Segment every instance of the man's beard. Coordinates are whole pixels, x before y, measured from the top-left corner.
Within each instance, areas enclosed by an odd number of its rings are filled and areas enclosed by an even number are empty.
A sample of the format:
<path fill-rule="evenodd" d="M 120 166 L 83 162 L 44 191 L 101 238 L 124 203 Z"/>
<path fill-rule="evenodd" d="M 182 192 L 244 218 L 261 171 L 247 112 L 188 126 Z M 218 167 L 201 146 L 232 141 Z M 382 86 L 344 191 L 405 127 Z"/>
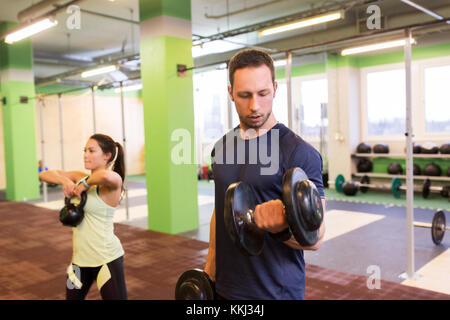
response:
<path fill-rule="evenodd" d="M 262 117 L 263 117 L 259 122 L 255 123 L 251 122 L 247 117 L 243 117 L 239 116 L 241 122 L 243 122 L 247 128 L 258 129 L 264 125 L 267 121 L 271 114 L 271 112 L 269 112 L 264 116 L 263 114 Z"/>

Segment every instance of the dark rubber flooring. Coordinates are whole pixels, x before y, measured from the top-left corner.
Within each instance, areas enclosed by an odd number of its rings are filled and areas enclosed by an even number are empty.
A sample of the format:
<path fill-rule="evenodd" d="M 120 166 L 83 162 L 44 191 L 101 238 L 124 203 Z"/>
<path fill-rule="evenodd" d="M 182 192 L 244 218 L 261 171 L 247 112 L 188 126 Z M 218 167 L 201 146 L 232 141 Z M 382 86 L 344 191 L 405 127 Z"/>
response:
<path fill-rule="evenodd" d="M 65 270 L 70 261 L 72 250 L 71 229 L 61 225 L 58 219 L 58 211 L 37 207 L 27 203 L 0 201 L 0 299 L 65 299 Z M 124 261 L 126 281 L 129 299 L 173 299 L 175 284 L 179 275 L 185 270 L 196 267 L 203 268 L 206 257 L 208 243 L 176 235 L 170 235 L 146 230 L 123 224 L 115 224 L 115 230 L 126 252 Z M 355 274 L 351 269 L 345 272 L 315 265 L 310 259 L 306 269 L 306 299 L 450 299 L 450 295 L 404 286 L 393 282 L 381 280 L 381 289 L 367 289 L 367 276 Z M 323 248 L 326 252 L 336 250 L 340 253 L 355 251 L 347 242 Z M 87 298 L 92 300 L 101 298 L 94 284 Z M 380 238 L 387 235 L 380 233 Z"/>

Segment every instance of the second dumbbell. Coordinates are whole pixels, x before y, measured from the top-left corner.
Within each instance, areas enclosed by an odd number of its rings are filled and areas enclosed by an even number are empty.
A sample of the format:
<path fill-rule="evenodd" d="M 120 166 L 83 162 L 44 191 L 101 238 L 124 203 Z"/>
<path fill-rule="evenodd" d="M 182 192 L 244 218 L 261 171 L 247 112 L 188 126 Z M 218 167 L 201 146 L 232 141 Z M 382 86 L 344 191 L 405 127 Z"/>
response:
<path fill-rule="evenodd" d="M 323 209 L 320 195 L 316 187 L 308 178 L 304 171 L 299 168 L 294 168 L 287 171 L 283 176 L 282 189 L 282 197 L 285 208 L 290 231 L 298 243 L 302 246 L 313 246 L 318 242 L 319 229 L 323 219 Z M 246 255 L 257 255 L 261 254 L 264 244 L 265 231 L 257 227 L 254 221 L 254 214 L 255 208 L 258 203 L 256 194 L 254 188 L 246 182 L 237 182 L 230 185 L 226 191 L 224 213 L 225 226 L 233 243 Z"/>

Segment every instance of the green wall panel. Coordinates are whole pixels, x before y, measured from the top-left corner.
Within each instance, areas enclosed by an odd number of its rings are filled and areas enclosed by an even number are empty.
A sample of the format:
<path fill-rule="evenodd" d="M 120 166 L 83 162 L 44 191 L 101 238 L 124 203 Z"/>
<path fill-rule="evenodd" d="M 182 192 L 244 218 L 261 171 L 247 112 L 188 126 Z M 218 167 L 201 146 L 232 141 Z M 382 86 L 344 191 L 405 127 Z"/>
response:
<path fill-rule="evenodd" d="M 403 174 L 406 174 L 406 162 L 404 158 L 373 158 L 373 173 L 382 173 L 386 174 L 388 173 L 387 169 L 392 162 L 397 162 L 402 166 L 403 170 Z M 445 159 L 435 158 L 431 159 L 427 158 L 414 158 L 413 163 L 418 165 L 421 169 L 422 175 L 424 168 L 427 164 L 434 163 L 440 166 L 442 172 L 441 176 L 446 176 L 447 168 L 450 168 L 450 159 Z"/>
<path fill-rule="evenodd" d="M 34 199 L 40 197 L 39 190 L 37 167 L 36 136 L 35 107 L 34 99 L 31 99 L 25 104 L 20 103 L 20 96 L 33 96 L 34 90 L 34 83 L 9 81 L 0 84 L 0 89 L 2 96 L 6 98 L 7 102 L 2 108 L 4 139 L 5 165 L 6 172 L 7 196 L 7 200 L 21 201 L 25 199 Z"/>

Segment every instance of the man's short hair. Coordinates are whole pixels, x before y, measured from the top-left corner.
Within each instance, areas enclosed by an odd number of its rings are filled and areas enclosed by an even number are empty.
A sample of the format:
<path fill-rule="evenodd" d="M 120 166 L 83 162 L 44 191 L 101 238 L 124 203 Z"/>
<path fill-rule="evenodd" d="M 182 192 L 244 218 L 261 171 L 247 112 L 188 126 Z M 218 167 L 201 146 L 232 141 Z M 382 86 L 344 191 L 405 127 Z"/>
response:
<path fill-rule="evenodd" d="M 245 49 L 236 53 L 231 59 L 228 66 L 229 78 L 230 84 L 233 88 L 234 74 L 236 70 L 248 67 L 258 67 L 262 65 L 266 65 L 270 69 L 272 77 L 272 84 L 275 80 L 275 73 L 273 60 L 270 55 L 263 51 L 255 49 Z"/>

